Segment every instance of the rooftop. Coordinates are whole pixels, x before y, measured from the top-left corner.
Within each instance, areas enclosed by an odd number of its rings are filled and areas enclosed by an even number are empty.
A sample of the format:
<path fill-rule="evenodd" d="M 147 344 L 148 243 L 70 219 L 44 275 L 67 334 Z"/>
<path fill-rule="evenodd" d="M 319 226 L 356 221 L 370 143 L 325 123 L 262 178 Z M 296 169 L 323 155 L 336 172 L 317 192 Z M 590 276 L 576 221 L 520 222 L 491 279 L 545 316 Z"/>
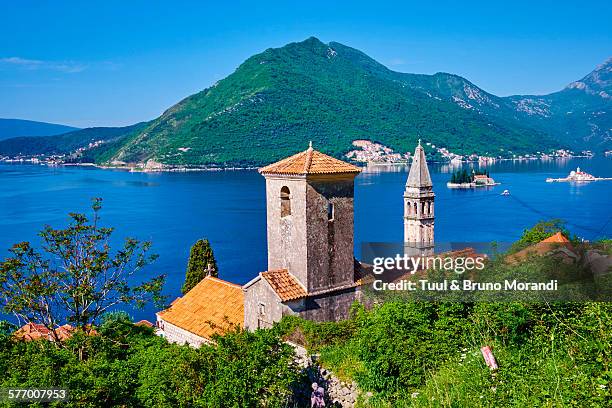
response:
<path fill-rule="evenodd" d="M 307 150 L 258 169 L 261 174 L 308 175 L 339 174 L 357 174 L 361 172 L 360 168 L 322 153 L 313 149 L 312 142 Z"/>
<path fill-rule="evenodd" d="M 410 169 L 406 185 L 408 187 L 431 187 L 432 183 L 429 171 L 427 165 L 424 151 L 419 138 L 419 141 L 415 151 L 412 163 Z"/>
<path fill-rule="evenodd" d="M 570 243 L 569 239 L 564 236 L 561 232 L 557 232 L 557 233 L 541 241 L 543 243 Z"/>
<path fill-rule="evenodd" d="M 158 316 L 166 322 L 179 327 L 201 337 L 209 339 L 215 334 L 220 334 L 232 325 L 242 326 L 244 318 L 244 296 L 241 286 L 211 276 L 207 276 L 182 297 L 175 300 L 169 308 L 158 313 Z"/>
<path fill-rule="evenodd" d="M 561 232 L 557 232 L 557 233 L 543 240 L 506 257 L 506 261 L 511 264 L 515 264 L 526 259 L 530 256 L 535 255 L 541 256 L 548 255 L 563 255 L 564 257 L 574 259 L 578 257 L 575 249 L 572 245 L 568 238 L 564 236 Z"/>
<path fill-rule="evenodd" d="M 270 285 L 283 302 L 302 298 L 307 296 L 307 293 L 304 287 L 300 284 L 296 278 L 285 269 L 262 272 L 261 275 Z"/>

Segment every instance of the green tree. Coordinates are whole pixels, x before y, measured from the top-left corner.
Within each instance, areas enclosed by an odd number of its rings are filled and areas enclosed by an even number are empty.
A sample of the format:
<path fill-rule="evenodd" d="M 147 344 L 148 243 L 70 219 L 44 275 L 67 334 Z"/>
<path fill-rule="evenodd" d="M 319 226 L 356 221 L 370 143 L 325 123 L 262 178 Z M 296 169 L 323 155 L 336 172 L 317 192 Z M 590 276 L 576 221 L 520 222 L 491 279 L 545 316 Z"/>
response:
<path fill-rule="evenodd" d="M 559 231 L 569 239 L 570 235 L 569 231 L 565 227 L 565 221 L 558 219 L 553 219 L 548 221 L 540 221 L 531 228 L 524 230 L 521 237 L 517 243 L 518 246 L 529 244 L 537 243 L 553 235 Z"/>
<path fill-rule="evenodd" d="M 218 276 L 217 266 L 211 245 L 207 239 L 199 239 L 191 248 L 186 274 L 185 282 L 182 288 L 182 293 L 185 294 L 195 286 L 210 273 L 213 276 Z"/>
<path fill-rule="evenodd" d="M 147 279 L 144 267 L 156 260 L 156 255 L 149 254 L 151 243 L 128 238 L 120 249 L 113 253 L 109 244 L 113 229 L 99 226 L 99 212 L 101 208 L 101 199 L 93 199 L 93 218 L 91 223 L 84 214 L 70 213 L 70 223 L 66 229 L 55 229 L 47 225 L 40 234 L 43 252 L 38 251 L 28 242 L 17 243 L 9 250 L 12 255 L 0 263 L 0 294 L 3 312 L 14 315 L 19 323 L 30 322 L 43 325 L 52 332 L 52 336 L 57 344 L 61 344 L 56 328 L 66 321 L 82 331 L 89 331 L 104 313 L 120 305 L 130 305 L 142 307 L 151 300 L 160 306 L 165 298 L 161 294 L 165 277 L 161 275 Z"/>

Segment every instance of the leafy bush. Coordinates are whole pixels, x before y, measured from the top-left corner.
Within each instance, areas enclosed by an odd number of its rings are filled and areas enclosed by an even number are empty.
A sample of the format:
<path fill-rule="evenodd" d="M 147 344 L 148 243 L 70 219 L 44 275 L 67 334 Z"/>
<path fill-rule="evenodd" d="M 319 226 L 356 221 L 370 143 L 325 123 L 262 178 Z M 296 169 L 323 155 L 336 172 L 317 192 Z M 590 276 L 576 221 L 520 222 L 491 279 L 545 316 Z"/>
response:
<path fill-rule="evenodd" d="M 291 399 L 294 387 L 301 383 L 300 371 L 293 362 L 293 350 L 270 330 L 254 332 L 235 331 L 217 339 L 217 344 L 204 346 L 198 349 L 169 343 L 152 333 L 152 328 L 131 325 L 120 313 L 104 320 L 97 336 L 73 336 L 62 349 L 45 340 L 29 342 L 16 341 L 5 335 L 0 335 L 0 369 L 3 373 L 0 383 L 0 387 L 65 387 L 71 391 L 68 403 L 57 403 L 58 406 L 96 407 L 100 406 L 159 407 L 219 407 L 223 406 L 246 407 L 284 407 Z M 80 361 L 78 350 L 85 350 L 85 358 Z"/>

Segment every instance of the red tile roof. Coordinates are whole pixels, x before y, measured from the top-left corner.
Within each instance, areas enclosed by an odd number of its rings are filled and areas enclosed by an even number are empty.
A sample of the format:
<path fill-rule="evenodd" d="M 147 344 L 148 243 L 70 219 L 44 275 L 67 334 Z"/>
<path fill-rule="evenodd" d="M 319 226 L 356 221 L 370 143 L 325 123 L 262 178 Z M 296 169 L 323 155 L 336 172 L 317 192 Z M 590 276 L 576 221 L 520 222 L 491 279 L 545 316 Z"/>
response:
<path fill-rule="evenodd" d="M 28 323 L 19 329 L 13 334 L 15 338 L 27 341 L 37 340 L 41 339 L 52 340 L 54 339 L 52 331 L 48 329 L 42 324 Z M 70 338 L 76 330 L 73 326 L 66 324 L 55 328 L 55 331 L 60 341 Z M 93 335 L 97 335 L 98 333 L 90 327 L 86 334 Z"/>
<path fill-rule="evenodd" d="M 261 275 L 270 285 L 283 302 L 302 298 L 307 296 L 307 293 L 305 289 L 294 276 L 284 269 L 262 272 Z"/>
<path fill-rule="evenodd" d="M 561 232 L 557 232 L 557 233 L 541 241 L 543 243 L 555 243 L 553 242 L 560 243 L 570 243 L 569 239 L 564 236 Z"/>
<path fill-rule="evenodd" d="M 51 331 L 41 324 L 31 323 L 27 323 L 12 334 L 15 338 L 20 339 L 27 341 L 42 339 L 48 339 L 51 334 Z"/>
<path fill-rule="evenodd" d="M 260 174 L 314 175 L 323 174 L 357 174 L 361 172 L 360 168 L 317 151 L 309 147 L 307 150 L 284 159 L 259 169 Z"/>
<path fill-rule="evenodd" d="M 215 334 L 220 334 L 231 325 L 243 327 L 244 317 L 244 295 L 241 286 L 208 275 L 186 294 L 174 301 L 168 309 L 162 311 L 157 314 L 164 321 L 204 338 L 210 339 Z"/>
<path fill-rule="evenodd" d="M 515 264 L 526 259 L 531 255 L 538 255 L 540 256 L 547 255 L 556 250 L 557 254 L 563 252 L 566 257 L 575 258 L 577 255 L 574 248 L 569 240 L 560 232 L 559 232 L 543 240 L 506 257 L 506 261 L 511 264 Z"/>
<path fill-rule="evenodd" d="M 151 328 L 155 326 L 150 322 L 147 320 L 141 320 L 135 323 L 136 326 L 142 326 L 149 327 Z"/>

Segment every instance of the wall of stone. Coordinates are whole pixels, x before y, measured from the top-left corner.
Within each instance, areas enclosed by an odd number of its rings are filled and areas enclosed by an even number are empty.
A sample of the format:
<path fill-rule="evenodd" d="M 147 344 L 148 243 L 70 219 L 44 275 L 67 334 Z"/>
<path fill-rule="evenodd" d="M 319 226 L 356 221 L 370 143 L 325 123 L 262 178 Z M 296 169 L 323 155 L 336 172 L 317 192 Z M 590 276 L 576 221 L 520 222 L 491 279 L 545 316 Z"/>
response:
<path fill-rule="evenodd" d="M 266 179 L 267 238 L 268 248 L 268 270 L 287 269 L 305 286 L 307 279 L 306 204 L 306 182 L 304 178 L 294 177 L 281 177 L 267 174 Z M 282 187 L 289 187 L 290 193 L 291 215 L 281 218 L 281 191 Z"/>
<path fill-rule="evenodd" d="M 311 356 L 304 347 L 288 342 L 294 349 L 297 357 L 296 361 L 298 365 L 302 367 L 308 379 L 307 384 L 304 384 L 303 389 L 296 390 L 295 394 L 300 405 L 310 406 L 310 396 L 312 392 L 311 384 L 316 382 L 317 384 L 325 389 L 325 394 L 326 406 L 331 407 L 340 407 L 345 408 L 354 407 L 360 395 L 360 392 L 355 382 L 343 382 L 330 371 L 320 366 L 317 361 L 317 355 Z"/>
<path fill-rule="evenodd" d="M 157 327 L 160 329 L 162 336 L 166 338 L 168 342 L 180 344 L 188 344 L 192 346 L 197 348 L 204 344 L 212 344 L 211 340 L 195 335 L 195 334 L 167 322 L 162 319 L 158 318 Z"/>
<path fill-rule="evenodd" d="M 307 221 L 308 247 L 307 251 L 309 276 L 308 287 L 308 292 L 323 290 L 350 284 L 353 280 L 354 270 L 353 256 L 354 252 L 354 182 L 353 175 L 341 177 L 331 177 L 309 178 L 306 193 L 307 197 L 306 216 Z M 329 203 L 333 204 L 333 220 L 328 219 L 328 207 Z"/>
<path fill-rule="evenodd" d="M 293 310 L 302 317 L 309 320 L 320 321 L 335 321 L 347 319 L 349 315 L 350 309 L 353 303 L 357 298 L 357 293 L 355 288 L 350 288 L 336 292 L 323 294 L 316 296 L 311 296 L 306 299 L 303 304 L 303 309 L 299 310 Z"/>
<path fill-rule="evenodd" d="M 284 313 L 286 314 L 289 309 L 279 301 L 277 296 L 265 279 L 261 278 L 245 290 L 244 302 L 245 322 L 244 320 L 245 328 L 249 330 L 255 330 L 261 326 L 266 327 L 281 319 Z M 260 302 L 264 305 L 265 313 L 261 315 L 259 306 Z"/>

